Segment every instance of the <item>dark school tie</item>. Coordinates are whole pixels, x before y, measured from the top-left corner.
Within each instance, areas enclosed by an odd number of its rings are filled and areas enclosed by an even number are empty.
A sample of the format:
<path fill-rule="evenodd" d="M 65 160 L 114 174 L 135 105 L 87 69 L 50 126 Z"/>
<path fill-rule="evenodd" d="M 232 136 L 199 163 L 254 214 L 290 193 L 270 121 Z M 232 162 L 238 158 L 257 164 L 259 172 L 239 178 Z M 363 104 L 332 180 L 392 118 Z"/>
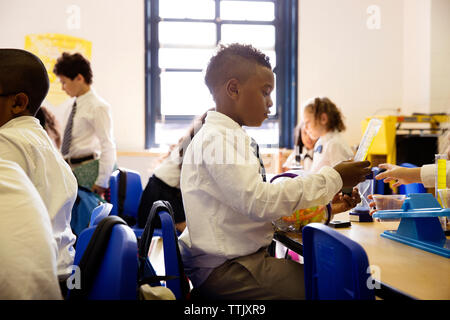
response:
<path fill-rule="evenodd" d="M 72 137 L 72 132 L 73 122 L 74 116 L 76 112 L 76 100 L 72 106 L 72 110 L 69 116 L 67 124 L 64 131 L 63 141 L 62 143 L 61 152 L 64 156 L 68 154 L 69 153 Z"/>
<path fill-rule="evenodd" d="M 253 151 L 255 155 L 258 159 L 260 164 L 260 173 L 262 177 L 264 182 L 266 182 L 266 177 L 265 168 L 261 157 L 259 151 L 259 147 L 256 141 L 252 138 L 251 139 L 251 143 L 250 145 L 253 149 Z"/>

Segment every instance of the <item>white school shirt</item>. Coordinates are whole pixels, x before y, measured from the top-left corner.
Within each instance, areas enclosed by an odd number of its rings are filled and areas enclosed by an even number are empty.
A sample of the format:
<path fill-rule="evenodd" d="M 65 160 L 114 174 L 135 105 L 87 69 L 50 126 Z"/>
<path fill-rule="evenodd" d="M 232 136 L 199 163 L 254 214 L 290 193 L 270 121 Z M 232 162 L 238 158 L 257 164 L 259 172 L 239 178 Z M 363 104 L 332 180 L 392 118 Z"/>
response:
<path fill-rule="evenodd" d="M 427 165 L 423 165 L 421 168 L 420 172 L 422 183 L 425 187 L 429 188 L 433 188 L 435 187 L 436 175 L 437 165 L 435 164 L 431 164 Z M 446 179 L 447 187 L 450 188 L 450 161 L 446 161 Z"/>
<path fill-rule="evenodd" d="M 349 160 L 353 158 L 354 154 L 349 146 L 343 137 L 342 134 L 337 131 L 327 133 L 323 136 L 319 138 L 314 147 L 313 161 L 309 171 L 313 173 L 317 173 L 322 167 L 327 166 L 333 167 L 342 161 Z"/>
<path fill-rule="evenodd" d="M 251 254 L 271 243 L 273 236 L 272 221 L 287 215 L 298 209 L 327 204 L 342 187 L 342 178 L 333 168 L 325 167 L 317 174 L 312 174 L 304 178 L 295 178 L 275 184 L 264 182 L 259 172 L 261 165 L 250 147 L 251 139 L 238 123 L 222 113 L 209 111 L 204 126 L 195 136 L 186 151 L 181 172 L 181 188 L 186 217 L 187 226 L 180 238 L 180 248 L 186 273 L 195 286 L 199 286 L 208 276 L 212 270 L 227 260 Z"/>
<path fill-rule="evenodd" d="M 74 158 L 82 158 L 94 154 L 99 156 L 99 173 L 95 183 L 97 185 L 106 188 L 109 186 L 109 180 L 116 162 L 116 147 L 113 136 L 113 125 L 110 105 L 103 99 L 91 88 L 88 92 L 76 98 L 77 109 L 73 121 L 71 145 L 67 157 Z M 66 119 L 68 119 L 72 108 L 67 109 Z"/>
<path fill-rule="evenodd" d="M 22 116 L 9 121 L 0 128 L 0 158 L 17 163 L 24 171 L 38 191 L 47 209 L 52 224 L 53 236 L 58 246 L 58 275 L 62 278 L 70 275 L 75 253 L 73 246 L 76 238 L 71 229 L 70 225 L 72 208 L 77 195 L 77 182 L 70 167 L 65 161 L 35 117 L 29 116 Z"/>
<path fill-rule="evenodd" d="M 36 189 L 19 165 L 13 162 L 0 159 L 0 287 L 0 299 L 24 300 L 39 299 L 62 299 L 57 276 L 57 246 L 52 234 L 51 223 L 45 206 Z"/>
<path fill-rule="evenodd" d="M 153 172 L 154 175 L 168 185 L 175 188 L 180 188 L 180 179 L 181 169 L 180 167 L 181 159 L 179 155 L 179 148 L 177 145 L 170 153 L 168 157 L 164 159 L 162 163 L 157 166 Z"/>

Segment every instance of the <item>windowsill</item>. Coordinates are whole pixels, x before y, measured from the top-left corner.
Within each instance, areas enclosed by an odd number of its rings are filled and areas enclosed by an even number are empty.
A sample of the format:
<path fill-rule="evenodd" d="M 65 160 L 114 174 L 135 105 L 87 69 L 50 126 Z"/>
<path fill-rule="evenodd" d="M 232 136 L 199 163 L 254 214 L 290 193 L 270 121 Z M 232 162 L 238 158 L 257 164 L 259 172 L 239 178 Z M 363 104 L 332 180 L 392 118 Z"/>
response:
<path fill-rule="evenodd" d="M 120 157 L 158 157 L 166 153 L 167 153 L 168 149 L 162 148 L 151 148 L 153 149 L 139 150 L 118 150 L 117 152 L 117 156 Z"/>

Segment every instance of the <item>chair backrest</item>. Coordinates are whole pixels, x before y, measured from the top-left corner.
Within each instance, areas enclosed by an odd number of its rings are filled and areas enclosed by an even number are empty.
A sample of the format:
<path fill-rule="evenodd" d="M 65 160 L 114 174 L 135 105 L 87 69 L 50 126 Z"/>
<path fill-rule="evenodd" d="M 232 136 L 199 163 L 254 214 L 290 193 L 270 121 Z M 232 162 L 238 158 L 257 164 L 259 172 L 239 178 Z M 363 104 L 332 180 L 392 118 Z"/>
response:
<path fill-rule="evenodd" d="M 108 242 L 102 258 L 99 258 L 96 254 L 92 258 L 101 260 L 91 288 L 87 296 L 88 300 L 133 300 L 137 299 L 137 282 L 138 260 L 137 256 L 138 248 L 136 236 L 130 227 L 123 222 L 123 224 L 114 224 L 108 238 L 99 240 Z M 101 224 L 86 229 L 81 233 L 77 242 L 74 264 L 79 266 L 95 230 L 103 225 L 108 220 L 121 218 L 109 216 L 103 219 Z"/>
<path fill-rule="evenodd" d="M 426 193 L 426 190 L 422 183 L 412 183 L 410 184 L 402 185 L 398 187 L 398 194 L 402 194 L 421 193 Z M 413 164 L 409 163 L 404 163 L 400 164 L 400 166 L 408 168 L 416 168 L 417 166 Z"/>
<path fill-rule="evenodd" d="M 128 169 L 120 169 L 124 172 L 126 172 L 126 179 L 125 198 L 123 204 L 123 210 L 122 214 L 130 216 L 137 220 L 138 209 L 141 197 L 143 191 L 141 179 L 140 174 L 136 171 Z M 115 170 L 112 174 L 110 178 L 110 200 L 113 207 L 110 214 L 113 215 L 119 215 L 119 200 L 120 178 L 121 173 L 120 170 Z"/>
<path fill-rule="evenodd" d="M 368 258 L 363 248 L 357 243 L 329 227 L 318 223 L 313 223 L 308 225 L 304 228 L 302 237 L 303 241 L 305 288 L 306 299 L 313 300 L 373 300 L 375 296 L 373 289 L 369 289 L 367 283 L 370 275 Z"/>
<path fill-rule="evenodd" d="M 158 218 L 161 222 L 161 231 L 163 243 L 164 264 L 165 268 L 165 275 L 173 279 L 166 279 L 166 287 L 170 289 L 174 294 L 177 300 L 186 298 L 186 295 L 189 290 L 187 280 L 184 273 L 183 265 L 178 245 L 178 240 L 174 223 L 172 207 L 167 201 L 156 201 L 153 205 L 151 210 L 140 242 L 139 255 L 142 261 L 148 256 L 151 240 L 154 235 L 155 225 Z M 144 264 L 140 266 L 144 269 Z M 142 268 L 141 274 L 144 273 Z"/>
<path fill-rule="evenodd" d="M 103 203 L 93 209 L 90 220 L 89 227 L 91 227 L 97 225 L 101 220 L 109 215 L 113 206 L 112 204 L 108 203 Z"/>

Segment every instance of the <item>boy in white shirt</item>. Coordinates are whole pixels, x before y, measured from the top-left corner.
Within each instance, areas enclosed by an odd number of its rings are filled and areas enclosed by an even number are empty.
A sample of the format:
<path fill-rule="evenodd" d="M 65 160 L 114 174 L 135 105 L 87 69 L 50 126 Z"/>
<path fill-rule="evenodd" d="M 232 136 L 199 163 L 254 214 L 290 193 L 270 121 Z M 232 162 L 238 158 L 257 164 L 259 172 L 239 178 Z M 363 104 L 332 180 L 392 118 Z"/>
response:
<path fill-rule="evenodd" d="M 71 211 L 77 195 L 77 182 L 70 168 L 54 145 L 49 137 L 40 124 L 38 119 L 34 117 L 49 89 L 49 81 L 46 69 L 40 59 L 27 51 L 16 49 L 0 49 L 0 158 L 17 163 L 25 172 L 38 191 L 47 209 L 52 226 L 53 236 L 58 247 L 57 264 L 58 277 L 62 284 L 71 273 L 75 251 L 73 247 L 76 239 L 70 227 Z"/>
<path fill-rule="evenodd" d="M 217 110 L 208 112 L 205 123 L 187 148 L 181 172 L 181 188 L 185 210 L 187 226 L 180 237 L 180 246 L 186 273 L 201 296 L 212 299 L 304 299 L 303 265 L 292 261 L 270 257 L 266 249 L 273 239 L 272 221 L 290 214 L 297 209 L 326 204 L 344 187 L 353 187 L 369 173 L 368 162 L 344 162 L 333 168 L 325 167 L 319 173 L 303 178 L 294 178 L 275 185 L 265 182 L 265 176 L 257 145 L 246 133 L 242 126 L 260 126 L 268 116 L 272 102 L 270 95 L 274 87 L 274 77 L 267 57 L 251 46 L 233 44 L 226 47 L 222 46 L 217 54 L 210 60 L 205 77 L 205 81 L 215 100 Z"/>
<path fill-rule="evenodd" d="M 51 224 L 46 207 L 32 183 L 23 171 L 16 163 L 0 159 L 0 271 L 0 299 L 25 300 L 36 299 L 40 300 L 49 299 L 61 299 L 61 292 L 58 284 L 56 260 L 57 256 L 57 246 L 52 234 Z"/>
<path fill-rule="evenodd" d="M 113 124 L 110 104 L 100 97 L 92 87 L 93 77 L 90 62 L 79 53 L 64 53 L 58 59 L 53 71 L 59 77 L 63 90 L 71 97 L 75 97 L 64 131 L 61 152 L 64 158 L 71 166 L 78 180 L 78 184 L 92 190 L 92 191 L 103 197 L 109 186 L 109 180 L 116 164 L 116 147 L 113 134 Z"/>

